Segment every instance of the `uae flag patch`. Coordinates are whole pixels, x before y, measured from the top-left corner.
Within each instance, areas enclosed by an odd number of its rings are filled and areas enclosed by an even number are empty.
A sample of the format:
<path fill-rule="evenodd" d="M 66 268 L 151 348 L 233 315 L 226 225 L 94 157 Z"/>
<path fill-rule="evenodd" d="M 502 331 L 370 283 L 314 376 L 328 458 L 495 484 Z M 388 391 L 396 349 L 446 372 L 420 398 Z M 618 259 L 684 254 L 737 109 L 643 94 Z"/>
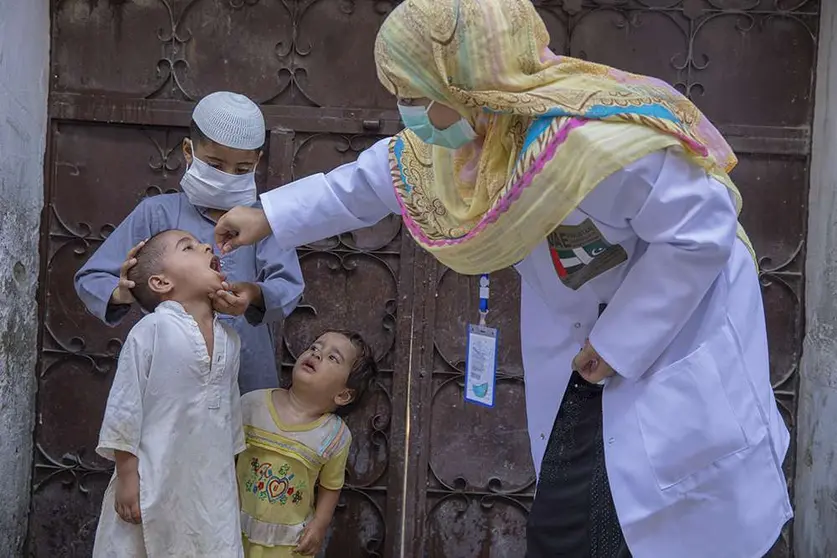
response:
<path fill-rule="evenodd" d="M 579 225 L 562 225 L 555 229 L 548 237 L 550 253 L 557 275 L 565 286 L 576 290 L 592 279 L 627 261 L 627 254 L 622 246 L 609 244 L 591 220 L 587 219 Z"/>

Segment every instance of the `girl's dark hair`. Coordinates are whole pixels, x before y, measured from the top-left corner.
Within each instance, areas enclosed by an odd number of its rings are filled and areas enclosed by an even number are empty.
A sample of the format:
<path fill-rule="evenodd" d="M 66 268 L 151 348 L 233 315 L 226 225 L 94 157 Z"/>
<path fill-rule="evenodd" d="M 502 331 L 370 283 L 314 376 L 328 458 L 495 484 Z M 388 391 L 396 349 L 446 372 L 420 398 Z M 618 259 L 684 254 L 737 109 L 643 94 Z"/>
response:
<path fill-rule="evenodd" d="M 352 365 L 350 373 L 345 386 L 354 391 L 354 398 L 350 403 L 339 408 L 334 412 L 341 416 L 346 416 L 359 406 L 377 377 L 379 370 L 371 347 L 358 332 L 347 330 L 328 330 L 323 333 L 332 333 L 344 336 L 350 341 L 357 351 L 357 356 Z"/>

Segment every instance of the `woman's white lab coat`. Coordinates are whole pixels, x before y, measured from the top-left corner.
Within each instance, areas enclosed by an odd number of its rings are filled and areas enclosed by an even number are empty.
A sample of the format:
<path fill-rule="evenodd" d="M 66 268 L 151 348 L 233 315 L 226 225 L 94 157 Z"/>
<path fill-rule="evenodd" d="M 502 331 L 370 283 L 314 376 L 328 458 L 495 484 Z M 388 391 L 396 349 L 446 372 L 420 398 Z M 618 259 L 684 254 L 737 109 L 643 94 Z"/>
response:
<path fill-rule="evenodd" d="M 628 545 L 635 558 L 760 558 L 769 550 L 792 513 L 781 465 L 790 439 L 779 412 L 770 386 L 765 321 L 756 269 L 747 248 L 736 237 L 736 216 L 727 189 L 681 157 L 675 149 L 649 155 L 603 181 L 552 235 L 516 266 L 522 279 L 521 338 L 525 373 L 528 426 L 534 463 L 537 471 L 571 371 L 571 360 L 587 339 L 618 374 L 606 383 L 602 400 L 606 464 L 615 506 Z M 390 212 L 399 213 L 389 171 L 387 140 L 380 141 L 352 163 L 323 174 L 308 177 L 262 195 L 262 204 L 279 245 L 289 248 L 376 223 Z M 598 317 L 603 302 L 608 308 Z"/>

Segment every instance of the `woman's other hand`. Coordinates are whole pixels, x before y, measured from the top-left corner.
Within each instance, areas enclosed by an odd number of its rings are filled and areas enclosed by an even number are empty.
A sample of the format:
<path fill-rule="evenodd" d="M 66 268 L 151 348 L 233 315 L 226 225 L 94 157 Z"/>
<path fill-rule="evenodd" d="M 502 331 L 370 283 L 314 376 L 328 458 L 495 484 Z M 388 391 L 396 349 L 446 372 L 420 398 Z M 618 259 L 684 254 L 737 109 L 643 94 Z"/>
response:
<path fill-rule="evenodd" d="M 615 375 L 613 368 L 606 362 L 602 358 L 592 346 L 588 340 L 583 348 L 575 357 L 572 364 L 573 370 L 578 372 L 585 380 L 591 383 L 597 383 L 608 377 Z"/>

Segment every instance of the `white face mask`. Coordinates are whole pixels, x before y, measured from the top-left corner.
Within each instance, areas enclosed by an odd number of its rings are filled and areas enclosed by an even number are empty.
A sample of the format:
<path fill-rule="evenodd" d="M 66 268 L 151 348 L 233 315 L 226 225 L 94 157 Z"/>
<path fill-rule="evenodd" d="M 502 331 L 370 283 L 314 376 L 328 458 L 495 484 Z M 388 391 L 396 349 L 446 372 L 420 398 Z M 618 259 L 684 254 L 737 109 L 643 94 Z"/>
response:
<path fill-rule="evenodd" d="M 236 206 L 250 206 L 256 201 L 257 193 L 255 181 L 255 171 L 241 175 L 232 175 L 221 171 L 210 166 L 193 155 L 192 162 L 180 182 L 183 191 L 194 206 L 223 210 L 228 210 Z"/>

